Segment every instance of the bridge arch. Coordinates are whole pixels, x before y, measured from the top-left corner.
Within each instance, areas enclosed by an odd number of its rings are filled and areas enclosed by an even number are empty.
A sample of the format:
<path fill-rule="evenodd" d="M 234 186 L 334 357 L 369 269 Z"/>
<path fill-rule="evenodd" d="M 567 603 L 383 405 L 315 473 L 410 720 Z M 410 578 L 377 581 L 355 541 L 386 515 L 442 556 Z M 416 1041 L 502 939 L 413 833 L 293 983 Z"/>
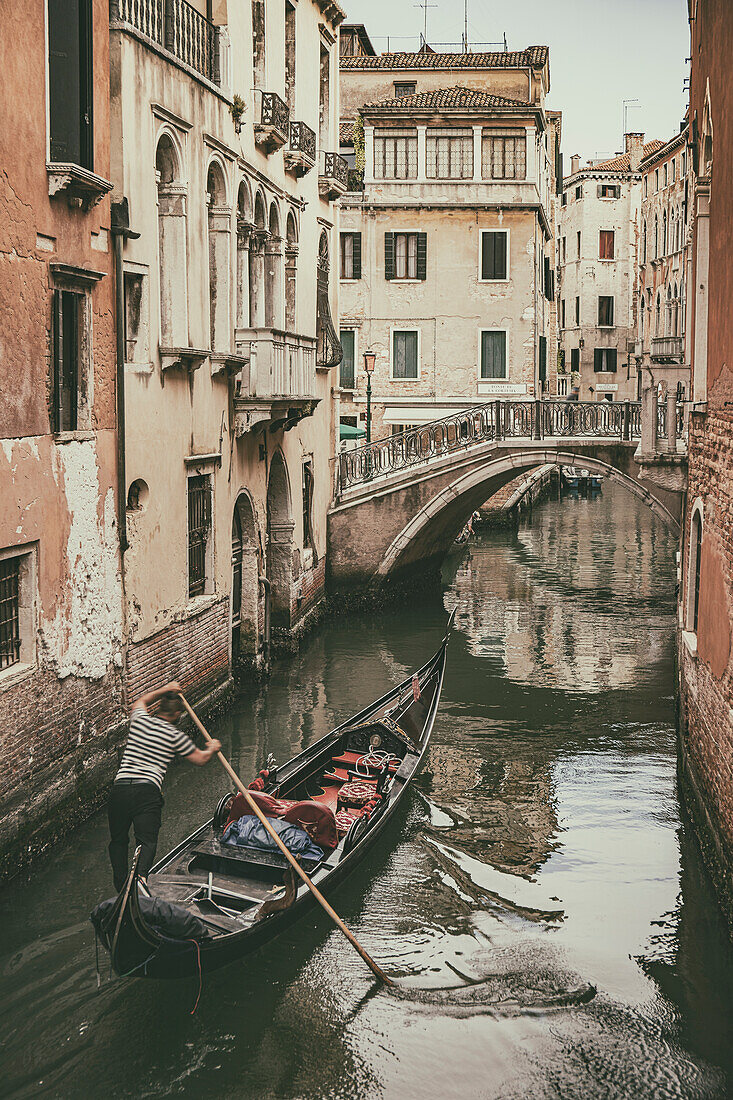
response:
<path fill-rule="evenodd" d="M 675 532 L 679 534 L 679 523 L 670 510 L 641 483 L 609 463 L 581 452 L 545 448 L 540 451 L 535 449 L 513 452 L 486 462 L 465 472 L 433 495 L 416 512 L 392 541 L 382 557 L 375 574 L 375 580 L 386 580 L 392 576 L 405 573 L 420 562 L 437 565 L 443 558 L 471 512 L 522 471 L 550 463 L 568 466 L 577 466 L 603 476 L 622 486 L 646 503 L 657 517 Z"/>

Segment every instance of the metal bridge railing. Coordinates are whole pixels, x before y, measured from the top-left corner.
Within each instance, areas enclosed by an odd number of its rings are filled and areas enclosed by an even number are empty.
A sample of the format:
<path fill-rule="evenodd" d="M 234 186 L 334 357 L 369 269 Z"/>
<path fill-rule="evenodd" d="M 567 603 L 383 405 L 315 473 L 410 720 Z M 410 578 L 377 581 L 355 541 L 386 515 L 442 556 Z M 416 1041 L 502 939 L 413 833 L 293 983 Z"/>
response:
<path fill-rule="evenodd" d="M 641 437 L 641 404 L 636 402 L 606 402 L 508 401 L 496 400 L 342 453 L 338 456 L 336 471 L 336 494 L 379 476 L 424 463 L 431 458 L 451 453 L 481 442 L 496 442 L 510 438 L 530 439 L 587 437 L 616 438 L 629 441 Z"/>

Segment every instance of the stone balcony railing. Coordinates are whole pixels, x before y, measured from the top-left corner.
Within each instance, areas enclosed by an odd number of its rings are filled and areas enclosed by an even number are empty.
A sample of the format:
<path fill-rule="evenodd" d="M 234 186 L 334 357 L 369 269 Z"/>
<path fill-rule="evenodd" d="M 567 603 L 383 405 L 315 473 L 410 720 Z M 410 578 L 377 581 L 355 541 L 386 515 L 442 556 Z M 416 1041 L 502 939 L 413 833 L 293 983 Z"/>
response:
<path fill-rule="evenodd" d="M 316 342 L 313 338 L 271 329 L 238 329 L 235 334 L 237 351 L 249 359 L 249 366 L 242 371 L 234 387 L 235 433 L 241 435 L 263 421 L 286 420 L 294 423 L 303 417 L 311 414 L 318 400 L 316 393 Z"/>
<path fill-rule="evenodd" d="M 288 142 L 290 136 L 289 123 L 289 109 L 287 105 L 277 93 L 268 91 L 260 91 L 255 94 L 259 101 L 254 130 L 255 142 L 262 147 L 266 152 L 271 153 L 280 148 Z"/>
<path fill-rule="evenodd" d="M 166 51 L 189 68 L 214 84 L 220 85 L 222 80 L 222 56 L 220 28 L 211 22 L 186 0 L 110 0 L 110 22 L 113 28 L 120 26 L 132 28 L 149 41 Z"/>
<path fill-rule="evenodd" d="M 652 337 L 650 351 L 651 359 L 658 362 L 681 361 L 684 355 L 684 338 L 679 336 Z"/>

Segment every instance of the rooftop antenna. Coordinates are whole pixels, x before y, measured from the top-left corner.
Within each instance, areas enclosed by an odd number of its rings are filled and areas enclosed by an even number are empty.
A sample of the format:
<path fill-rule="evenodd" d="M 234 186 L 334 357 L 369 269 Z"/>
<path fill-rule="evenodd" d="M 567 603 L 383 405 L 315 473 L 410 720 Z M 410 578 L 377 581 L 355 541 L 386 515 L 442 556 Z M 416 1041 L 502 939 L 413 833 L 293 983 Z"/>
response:
<path fill-rule="evenodd" d="M 506 32 L 503 32 L 503 36 L 504 52 L 508 52 L 508 46 L 507 41 Z"/>
<path fill-rule="evenodd" d="M 464 0 L 464 26 L 462 46 L 462 52 L 467 53 L 469 48 L 468 45 L 468 0 Z"/>
<path fill-rule="evenodd" d="M 421 1 L 413 6 L 415 6 L 423 9 L 424 17 L 423 41 L 427 46 L 427 14 L 429 8 L 436 8 L 438 5 L 434 3 L 430 3 L 429 0 L 419 0 Z"/>
<path fill-rule="evenodd" d="M 622 101 L 622 148 L 623 148 L 627 131 L 628 121 L 628 114 L 629 110 L 640 109 L 641 105 L 639 99 L 626 99 Z"/>

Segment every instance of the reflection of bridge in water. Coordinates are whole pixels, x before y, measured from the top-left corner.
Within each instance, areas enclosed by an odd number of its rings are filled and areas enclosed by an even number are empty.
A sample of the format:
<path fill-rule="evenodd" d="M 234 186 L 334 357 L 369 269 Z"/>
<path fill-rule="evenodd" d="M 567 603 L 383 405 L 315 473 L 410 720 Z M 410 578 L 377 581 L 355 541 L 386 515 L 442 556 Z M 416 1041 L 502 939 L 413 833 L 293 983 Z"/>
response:
<path fill-rule="evenodd" d="M 683 485 L 678 476 L 683 425 L 681 411 L 673 400 L 661 406 L 655 400 L 645 406 L 653 423 L 644 425 L 641 403 L 588 403 L 545 401 L 494 401 L 340 454 L 337 460 L 335 502 L 329 516 L 329 566 L 332 591 L 399 578 L 437 568 L 471 512 L 524 470 L 550 463 L 584 468 L 615 480 L 640 497 L 671 528 L 679 530 Z M 662 440 L 662 454 L 642 454 L 645 439 Z M 659 477 L 659 468 L 670 469 L 676 464 L 677 474 Z"/>

